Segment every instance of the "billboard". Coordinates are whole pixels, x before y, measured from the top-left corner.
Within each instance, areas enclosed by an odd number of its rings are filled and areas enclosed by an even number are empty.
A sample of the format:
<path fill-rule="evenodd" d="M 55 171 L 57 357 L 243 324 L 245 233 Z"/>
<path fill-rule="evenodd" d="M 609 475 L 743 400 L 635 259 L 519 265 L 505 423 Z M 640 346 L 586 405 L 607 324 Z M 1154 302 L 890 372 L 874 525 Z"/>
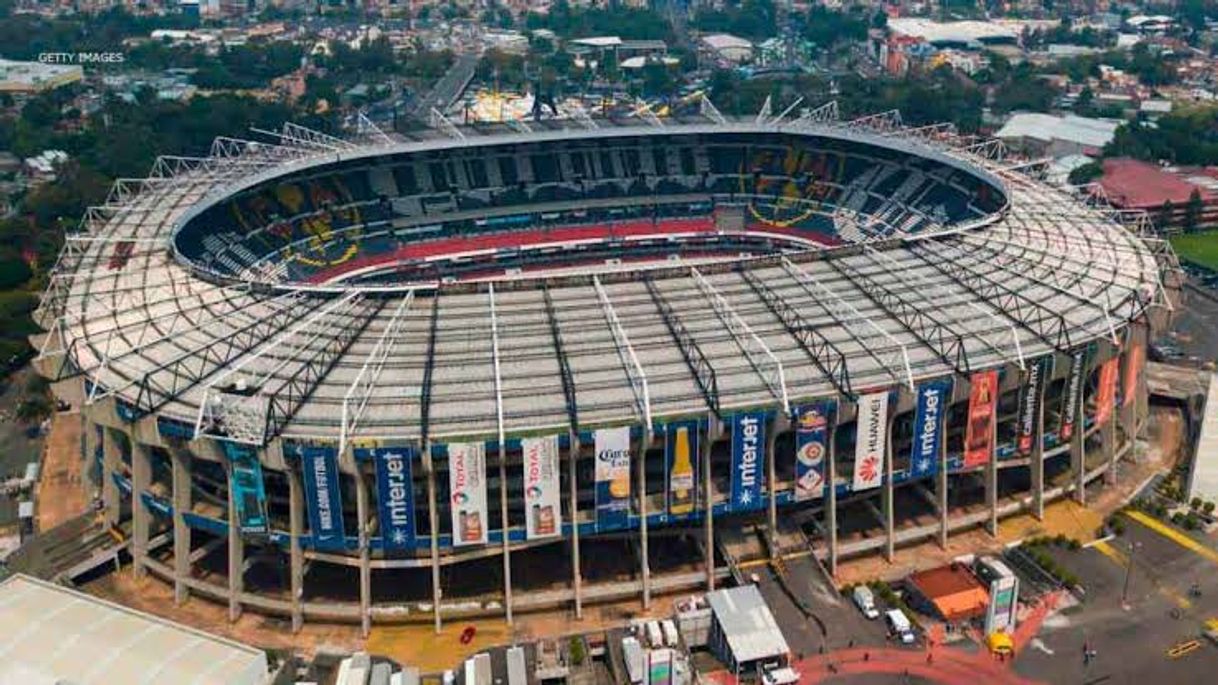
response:
<path fill-rule="evenodd" d="M 251 534 L 265 534 L 270 532 L 266 512 L 266 497 L 262 471 L 256 450 L 249 446 L 225 441 L 221 441 L 230 463 L 230 488 L 233 495 L 236 517 L 241 532 Z"/>
<path fill-rule="evenodd" d="M 887 434 L 888 391 L 866 394 L 859 397 L 857 407 L 855 457 L 853 473 L 853 489 L 857 491 L 878 487 L 881 483 L 886 448 Z"/>
<path fill-rule="evenodd" d="M 666 499 L 668 513 L 676 515 L 692 513 L 697 505 L 698 449 L 700 439 L 697 422 L 679 422 L 668 424 L 665 429 Z"/>
<path fill-rule="evenodd" d="M 1112 415 L 1115 399 L 1118 371 L 1119 357 L 1113 357 L 1102 363 L 1099 370 L 1095 417 L 1096 425 L 1106 422 Z"/>
<path fill-rule="evenodd" d="M 484 544 L 488 541 L 487 485 L 485 470 L 485 444 L 481 442 L 469 443 L 456 443 L 447 445 L 448 456 L 450 495 L 450 511 L 453 546 Z"/>
<path fill-rule="evenodd" d="M 412 447 L 368 449 L 375 466 L 378 497 L 378 516 L 383 548 L 387 550 L 404 550 L 413 547 L 416 533 L 412 465 L 415 453 Z M 361 450 L 357 449 L 357 461 Z"/>
<path fill-rule="evenodd" d="M 1071 364 L 1065 387 L 1062 394 L 1062 403 L 1059 426 L 1059 441 L 1064 442 L 1070 440 L 1073 435 L 1078 417 L 1080 399 L 1082 395 L 1083 376 L 1087 360 L 1087 347 L 1081 347 L 1071 353 Z"/>
<path fill-rule="evenodd" d="M 341 549 L 345 547 L 345 536 L 339 474 L 336 451 L 329 447 L 305 447 L 300 448 L 300 454 L 309 520 L 314 546 L 321 549 Z"/>
<path fill-rule="evenodd" d="M 795 501 L 804 501 L 822 497 L 824 493 L 825 477 L 825 460 L 828 455 L 828 436 L 829 416 L 835 404 L 832 400 L 822 400 L 796 408 L 795 437 Z"/>
<path fill-rule="evenodd" d="M 526 537 L 530 540 L 555 536 L 561 533 L 562 520 L 560 498 L 561 488 L 559 466 L 559 445 L 557 436 L 545 436 L 536 438 L 525 438 L 521 440 L 524 493 L 526 512 Z"/>
<path fill-rule="evenodd" d="M 1027 456 L 1031 454 L 1036 441 L 1039 437 L 1037 433 L 1044 386 L 1052 371 L 1052 357 L 1042 357 L 1028 367 L 1028 377 L 1022 389 L 1018 411 L 1016 450 L 1019 455 Z"/>
<path fill-rule="evenodd" d="M 1133 401 L 1136 396 L 1136 390 L 1139 376 L 1145 361 L 1145 346 L 1141 344 L 1135 344 L 1130 347 L 1126 360 L 1124 376 L 1122 382 L 1122 405 L 1128 407 Z"/>
<path fill-rule="evenodd" d="M 765 415 L 758 411 L 732 415 L 731 486 L 731 507 L 733 511 L 745 511 L 759 508 L 762 504 L 762 489 L 764 485 L 765 445 Z"/>
<path fill-rule="evenodd" d="M 970 381 L 971 385 L 967 419 L 964 449 L 964 467 L 969 468 L 987 464 L 992 457 L 998 388 L 998 373 L 995 369 L 972 374 Z"/>
<path fill-rule="evenodd" d="M 933 474 L 938 470 L 942 450 L 944 419 L 944 414 L 950 402 L 952 383 L 951 379 L 942 379 L 919 384 L 917 394 L 917 401 L 913 426 L 914 434 L 912 442 L 910 460 L 910 475 L 915 478 Z"/>
<path fill-rule="evenodd" d="M 627 525 L 631 487 L 630 472 L 631 460 L 629 427 L 596 430 L 594 436 L 596 460 L 595 465 L 595 503 L 598 528 L 618 528 Z"/>

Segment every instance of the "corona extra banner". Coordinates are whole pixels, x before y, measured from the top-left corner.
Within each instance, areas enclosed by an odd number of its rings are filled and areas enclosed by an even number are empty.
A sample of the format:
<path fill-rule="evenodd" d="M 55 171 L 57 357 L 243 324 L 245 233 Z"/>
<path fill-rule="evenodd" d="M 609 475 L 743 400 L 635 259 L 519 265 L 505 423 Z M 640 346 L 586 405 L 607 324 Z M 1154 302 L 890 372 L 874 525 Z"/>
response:
<path fill-rule="evenodd" d="M 329 447 L 304 446 L 300 448 L 301 467 L 306 495 L 308 513 L 314 546 L 321 549 L 337 550 L 346 547 L 339 474 L 336 451 Z"/>
<path fill-rule="evenodd" d="M 1027 381 L 1022 388 L 1018 410 L 1016 450 L 1019 455 L 1026 456 L 1031 455 L 1036 440 L 1041 438 L 1037 432 L 1043 394 L 1044 384 L 1051 374 L 1053 361 L 1052 357 L 1043 357 L 1029 365 Z"/>
<path fill-rule="evenodd" d="M 759 412 L 750 412 L 733 415 L 732 421 L 731 482 L 731 507 L 733 511 L 746 511 L 760 508 L 762 504 L 762 490 L 764 485 L 765 445 L 765 415 Z"/>
<path fill-rule="evenodd" d="M 402 550 L 412 548 L 416 534 L 412 471 L 415 452 L 412 447 L 395 447 L 363 450 L 356 448 L 356 461 L 361 460 L 361 451 L 368 453 L 375 465 L 378 497 L 378 516 L 383 548 L 387 550 Z"/>
<path fill-rule="evenodd" d="M 631 460 L 629 427 L 595 430 L 594 437 L 596 459 L 595 466 L 595 501 L 598 529 L 610 529 L 624 527 L 628 520 L 631 485 L 630 472 Z"/>
<path fill-rule="evenodd" d="M 233 494 L 237 520 L 241 532 L 245 534 L 268 534 L 269 530 L 266 513 L 266 497 L 263 476 L 259 459 L 255 450 L 247 445 L 223 441 L 224 449 L 230 461 L 230 484 Z"/>
<path fill-rule="evenodd" d="M 857 407 L 855 456 L 852 489 L 856 491 L 875 488 L 881 485 L 887 437 L 888 392 L 884 391 L 860 396 Z"/>
<path fill-rule="evenodd" d="M 1062 402 L 1059 427 L 1059 441 L 1064 443 L 1070 440 L 1074 433 L 1075 427 L 1078 420 L 1080 399 L 1082 395 L 1083 376 L 1087 361 L 1087 347 L 1081 347 L 1071 353 L 1071 364 L 1065 387 L 1062 394 Z"/>
<path fill-rule="evenodd" d="M 1102 424 L 1111 418 L 1114 407 L 1119 368 L 1119 357 L 1113 357 L 1102 363 L 1099 370 L 1095 419 L 1096 425 Z"/>
<path fill-rule="evenodd" d="M 998 374 L 996 369 L 973 374 L 970 379 L 971 384 L 964 449 L 964 467 L 969 468 L 987 464 L 992 457 L 998 388 Z"/>
<path fill-rule="evenodd" d="M 560 535 L 562 520 L 560 498 L 559 445 L 557 436 L 521 439 L 524 494 L 526 513 L 526 537 L 530 540 Z"/>
<path fill-rule="evenodd" d="M 1132 344 L 1126 357 L 1125 371 L 1122 383 L 1122 405 L 1128 407 L 1133 401 L 1136 396 L 1137 384 L 1145 359 L 1145 346 L 1140 344 Z"/>
<path fill-rule="evenodd" d="M 699 432 L 697 422 L 679 422 L 666 425 L 665 446 L 667 483 L 666 496 L 667 509 L 670 514 L 681 515 L 693 512 L 697 504 L 697 493 Z"/>
<path fill-rule="evenodd" d="M 828 454 L 828 435 L 829 417 L 835 404 L 832 400 L 822 400 L 797 408 L 796 413 L 795 440 L 795 498 L 798 502 L 822 497 L 824 493 L 825 479 L 825 460 Z"/>
<path fill-rule="evenodd" d="M 930 475 L 938 471 L 943 437 L 944 414 L 950 402 L 952 383 L 951 379 L 942 379 L 919 384 L 917 394 L 917 400 L 913 428 L 914 432 L 910 457 L 910 475 L 915 478 Z"/>
<path fill-rule="evenodd" d="M 488 540 L 487 486 L 485 470 L 485 444 L 481 442 L 469 443 L 454 443 L 447 446 L 449 460 L 450 508 L 453 546 L 485 544 Z"/>

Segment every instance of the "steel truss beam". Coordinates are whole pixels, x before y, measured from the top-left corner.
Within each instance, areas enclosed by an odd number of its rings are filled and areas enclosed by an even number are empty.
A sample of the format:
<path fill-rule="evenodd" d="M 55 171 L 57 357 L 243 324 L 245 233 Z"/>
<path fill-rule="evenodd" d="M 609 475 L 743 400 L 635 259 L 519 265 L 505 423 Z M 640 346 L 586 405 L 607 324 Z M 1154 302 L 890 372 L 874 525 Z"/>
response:
<path fill-rule="evenodd" d="M 781 403 L 784 414 L 790 414 L 789 398 L 783 366 L 767 345 L 735 311 L 714 286 L 694 267 L 690 267 L 690 274 L 700 290 L 709 300 L 716 313 L 755 370 L 765 383 L 770 391 Z M 770 371 L 763 371 L 768 366 Z"/>
<path fill-rule="evenodd" d="M 420 425 L 421 437 L 420 444 L 426 445 L 429 438 L 431 401 L 433 389 L 434 367 L 438 328 L 439 313 L 440 289 L 436 289 L 433 293 L 429 325 L 429 331 L 422 384 L 420 390 Z"/>
<path fill-rule="evenodd" d="M 374 140 L 381 143 L 390 144 L 394 142 L 392 138 L 388 135 L 378 126 L 368 118 L 365 112 L 361 110 L 357 115 L 356 123 L 357 125 L 357 135 L 370 140 Z"/>
<path fill-rule="evenodd" d="M 574 379 L 566 353 L 551 294 L 548 285 L 542 283 L 542 289 L 547 319 L 556 355 L 568 418 L 572 432 L 578 433 L 579 422 Z"/>
<path fill-rule="evenodd" d="M 525 121 L 517 119 L 508 118 L 504 122 L 512 129 L 519 133 L 532 133 L 532 128 Z"/>
<path fill-rule="evenodd" d="M 340 454 L 344 453 L 351 436 L 358 427 L 373 391 L 376 387 L 388 356 L 398 345 L 405 324 L 405 316 L 409 311 L 414 298 L 414 291 L 409 291 L 395 309 L 373 348 L 365 359 L 359 371 L 346 392 L 342 404 L 339 450 Z"/>
<path fill-rule="evenodd" d="M 491 341 L 496 413 L 497 436 L 501 456 L 506 448 L 506 437 L 504 417 L 502 376 L 501 369 L 499 329 L 495 298 L 494 283 L 488 285 L 488 302 L 492 337 Z M 505 520 L 502 525 L 506 531 L 508 526 Z"/>
<path fill-rule="evenodd" d="M 708 406 L 716 416 L 721 416 L 718 386 L 715 370 L 670 303 L 659 290 L 652 278 L 645 278 L 643 282 L 657 307 L 671 336 L 682 354 L 684 360 Z"/>
<path fill-rule="evenodd" d="M 699 107 L 700 114 L 717 124 L 722 125 L 726 123 L 726 119 L 714 105 L 704 92 L 700 98 Z"/>
<path fill-rule="evenodd" d="M 600 128 L 598 124 L 594 121 L 587 111 L 581 105 L 574 105 L 568 108 L 572 119 L 578 123 L 583 127 L 590 130 L 596 130 Z"/>
<path fill-rule="evenodd" d="M 851 384 L 847 361 L 844 354 L 815 327 L 808 323 L 798 311 L 793 307 L 777 292 L 768 286 L 750 270 L 744 269 L 739 272 L 741 276 L 795 340 L 822 374 L 842 396 L 852 399 L 856 397 Z"/>
<path fill-rule="evenodd" d="M 816 125 L 820 125 L 833 124 L 838 122 L 840 118 L 838 104 L 835 99 L 815 108 L 809 109 L 801 113 L 799 117 L 790 124 L 796 128 L 805 128 Z"/>
<path fill-rule="evenodd" d="M 628 336 L 598 276 L 593 275 L 593 284 L 598 296 L 604 315 L 609 326 L 624 371 L 631 386 L 635 401 L 635 406 L 640 418 L 644 421 L 647 431 L 651 431 L 653 425 L 649 389 L 646 375 L 629 340 Z"/>
<path fill-rule="evenodd" d="M 845 122 L 845 127 L 849 129 L 860 129 L 878 133 L 899 131 L 904 128 L 899 110 L 894 109 L 853 119 Z"/>
<path fill-rule="evenodd" d="M 429 125 L 440 130 L 448 136 L 455 139 L 464 140 L 465 136 L 458 127 L 441 112 L 438 109 L 432 108 L 429 114 Z"/>
<path fill-rule="evenodd" d="M 773 104 L 771 95 L 768 94 L 762 106 L 755 119 L 755 124 L 763 124 L 767 122 L 772 115 L 772 108 Z"/>

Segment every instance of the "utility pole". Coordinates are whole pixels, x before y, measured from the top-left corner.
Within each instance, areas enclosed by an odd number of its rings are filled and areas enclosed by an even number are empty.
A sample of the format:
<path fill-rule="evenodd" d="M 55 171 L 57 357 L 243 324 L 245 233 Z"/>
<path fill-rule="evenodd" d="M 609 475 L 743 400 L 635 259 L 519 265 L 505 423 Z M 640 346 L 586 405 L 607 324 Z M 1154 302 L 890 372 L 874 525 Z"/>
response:
<path fill-rule="evenodd" d="M 1128 602 L 1128 592 L 1134 564 L 1134 554 L 1141 544 L 1135 541 L 1131 541 L 1129 554 L 1124 577 L 1121 601 L 1122 607 L 1126 610 L 1130 609 Z"/>

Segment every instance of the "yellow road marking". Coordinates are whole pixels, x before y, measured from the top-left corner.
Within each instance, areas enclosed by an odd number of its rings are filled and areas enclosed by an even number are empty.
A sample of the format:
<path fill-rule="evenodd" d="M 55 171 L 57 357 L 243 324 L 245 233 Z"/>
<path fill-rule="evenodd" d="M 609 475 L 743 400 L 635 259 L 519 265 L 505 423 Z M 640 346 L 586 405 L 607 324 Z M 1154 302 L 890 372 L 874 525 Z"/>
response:
<path fill-rule="evenodd" d="M 1114 547 L 1105 541 L 1097 541 L 1090 546 L 1106 556 L 1119 566 L 1126 569 L 1130 562 L 1128 554 Z M 1159 592 L 1170 599 L 1181 609 L 1192 609 L 1192 602 L 1170 587 L 1162 583 L 1151 575 L 1151 581 Z"/>
<path fill-rule="evenodd" d="M 1218 552 L 1206 546 L 1168 525 L 1139 511 L 1127 510 L 1125 515 L 1146 527 L 1185 548 L 1213 562 L 1218 565 Z"/>
<path fill-rule="evenodd" d="M 746 570 L 767 565 L 772 561 L 767 558 L 739 562 L 736 567 L 741 570 Z M 803 558 L 811 555 L 812 551 L 804 550 L 786 554 L 776 560 L 780 562 Z"/>
<path fill-rule="evenodd" d="M 1177 644 L 1166 652 L 1169 657 L 1174 659 L 1187 654 L 1198 649 L 1201 645 L 1198 640 L 1191 640 Z"/>

